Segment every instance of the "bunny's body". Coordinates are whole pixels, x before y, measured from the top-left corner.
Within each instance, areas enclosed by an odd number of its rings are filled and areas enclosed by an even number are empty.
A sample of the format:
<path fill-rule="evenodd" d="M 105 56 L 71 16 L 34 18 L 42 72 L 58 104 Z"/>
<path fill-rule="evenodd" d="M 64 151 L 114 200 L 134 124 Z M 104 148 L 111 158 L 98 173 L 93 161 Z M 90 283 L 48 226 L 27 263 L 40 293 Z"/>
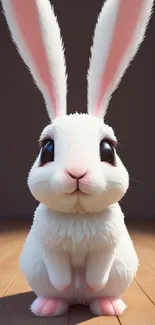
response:
<path fill-rule="evenodd" d="M 112 128 L 105 124 L 104 119 L 111 96 L 119 84 L 124 73 L 143 40 L 153 5 L 153 0 L 106 0 L 99 15 L 95 29 L 88 73 L 88 101 L 87 114 L 76 113 L 67 115 L 67 78 L 64 51 L 59 26 L 55 15 L 48 0 L 31 0 L 27 6 L 27 0 L 1 0 L 8 25 L 13 39 L 23 60 L 29 68 L 35 82 L 43 95 L 51 123 L 44 129 L 39 139 L 41 150 L 30 171 L 28 179 L 28 186 L 33 196 L 40 204 L 35 213 L 34 221 L 20 257 L 20 265 L 30 286 L 38 296 L 31 307 L 32 312 L 39 316 L 57 316 L 66 312 L 71 304 L 82 303 L 88 305 L 93 313 L 97 315 L 119 315 L 125 310 L 125 305 L 120 297 L 132 282 L 138 267 L 138 259 L 124 222 L 124 216 L 118 203 L 123 197 L 128 189 L 129 183 L 129 175 L 117 153 L 117 140 Z"/>
<path fill-rule="evenodd" d="M 132 282 L 137 270 L 138 264 L 138 260 L 131 240 L 124 223 L 124 217 L 118 204 L 116 204 L 102 212 L 95 213 L 91 215 L 76 214 L 71 214 L 55 213 L 48 210 L 46 206 L 40 205 L 36 211 L 33 225 L 27 239 L 20 259 L 21 267 L 27 279 L 30 286 L 37 296 L 51 296 L 66 300 L 71 304 L 75 304 L 80 303 L 88 305 L 92 300 L 98 297 L 119 297 Z M 86 269 L 89 270 L 90 276 L 95 282 L 90 285 L 97 287 L 99 278 L 103 276 L 105 284 L 101 290 L 94 292 L 89 290 L 86 283 Z M 115 252 L 113 252 L 112 264 L 110 269 L 104 268 L 104 263 L 107 259 L 107 254 L 111 254 L 111 250 L 113 246 L 113 242 L 118 241 L 119 237 L 119 243 Z M 63 292 L 63 288 L 65 289 L 70 284 L 68 270 L 68 266 L 72 271 L 71 287 L 67 290 Z M 54 264 L 52 257 L 53 252 L 58 255 L 58 265 Z M 47 253 L 47 259 L 51 261 L 51 265 L 46 265 L 46 260 L 43 252 Z M 89 258 L 92 254 L 92 260 L 89 266 Z M 53 287 L 52 282 L 58 283 Z M 58 286 L 58 290 L 54 287 Z M 52 277 L 56 278 L 53 281 Z"/>

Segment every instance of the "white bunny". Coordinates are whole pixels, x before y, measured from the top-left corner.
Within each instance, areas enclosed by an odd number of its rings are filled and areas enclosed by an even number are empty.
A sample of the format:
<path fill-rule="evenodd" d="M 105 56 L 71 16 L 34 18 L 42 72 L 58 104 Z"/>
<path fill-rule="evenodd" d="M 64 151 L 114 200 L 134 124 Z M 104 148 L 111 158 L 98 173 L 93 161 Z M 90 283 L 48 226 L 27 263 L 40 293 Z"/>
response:
<path fill-rule="evenodd" d="M 51 122 L 43 131 L 40 138 L 41 150 L 29 173 L 28 186 L 34 198 L 40 202 L 35 214 L 33 224 L 26 240 L 20 259 L 21 268 L 30 286 L 37 296 L 31 307 L 32 312 L 39 316 L 57 316 L 67 312 L 69 305 L 79 303 L 88 305 L 95 315 L 120 315 L 126 307 L 120 297 L 132 282 L 138 267 L 138 259 L 124 222 L 124 216 L 118 203 L 127 191 L 129 183 L 128 173 L 116 152 L 117 141 L 112 128 L 105 124 L 103 120 L 112 94 L 118 85 L 124 73 L 137 51 L 140 44 L 144 38 L 146 29 L 152 10 L 153 0 L 107 0 L 102 9 L 96 25 L 88 75 L 88 114 L 74 114 L 66 115 L 66 102 L 67 82 L 64 53 L 58 23 L 50 4 L 48 0 L 13 0 L 2 0 L 3 9 L 14 41 L 23 59 L 29 68 L 36 83 L 43 95 Z"/>

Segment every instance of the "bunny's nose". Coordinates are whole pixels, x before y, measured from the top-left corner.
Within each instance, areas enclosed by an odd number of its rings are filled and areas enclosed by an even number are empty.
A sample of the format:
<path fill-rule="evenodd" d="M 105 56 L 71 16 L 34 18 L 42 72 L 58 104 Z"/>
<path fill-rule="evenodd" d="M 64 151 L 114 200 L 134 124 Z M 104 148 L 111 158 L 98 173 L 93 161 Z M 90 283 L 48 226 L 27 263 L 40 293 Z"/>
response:
<path fill-rule="evenodd" d="M 69 171 L 66 172 L 70 175 L 69 176 L 73 178 L 73 179 L 77 179 L 78 180 L 83 178 L 87 173 L 86 171 L 85 173 L 75 172 L 73 173 Z"/>

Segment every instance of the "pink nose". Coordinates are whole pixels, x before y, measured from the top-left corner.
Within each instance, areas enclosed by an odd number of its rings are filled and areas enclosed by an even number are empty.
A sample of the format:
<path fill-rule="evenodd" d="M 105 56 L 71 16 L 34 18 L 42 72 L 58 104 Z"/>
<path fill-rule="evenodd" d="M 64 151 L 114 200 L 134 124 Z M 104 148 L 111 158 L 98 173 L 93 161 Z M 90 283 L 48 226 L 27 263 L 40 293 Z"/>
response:
<path fill-rule="evenodd" d="M 75 173 L 68 171 L 66 172 L 70 175 L 69 176 L 75 179 L 80 179 L 84 177 L 87 173 L 88 172 L 83 173 L 79 172 L 73 172 Z"/>

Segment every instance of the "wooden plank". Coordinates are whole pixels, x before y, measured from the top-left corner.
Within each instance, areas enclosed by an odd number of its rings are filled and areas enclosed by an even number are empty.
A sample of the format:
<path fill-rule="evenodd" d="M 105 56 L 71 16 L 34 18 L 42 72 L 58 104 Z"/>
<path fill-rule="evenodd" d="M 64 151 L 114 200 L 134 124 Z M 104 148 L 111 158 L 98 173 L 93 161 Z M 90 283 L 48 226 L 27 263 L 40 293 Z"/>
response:
<path fill-rule="evenodd" d="M 118 317 L 96 317 L 92 319 L 78 324 L 76 325 L 119 325 L 120 323 L 117 318 Z"/>
<path fill-rule="evenodd" d="M 155 305 L 155 234 L 153 233 L 147 232 L 143 232 L 139 233 L 135 233 L 132 237 L 134 238 L 136 248 L 140 261 L 140 267 L 136 277 L 136 280 L 139 285 L 146 294 L 154 303 Z"/>
<path fill-rule="evenodd" d="M 139 325 L 137 324 L 144 325 L 155 325 L 155 307 L 154 305 L 145 294 L 141 289 L 135 281 L 130 288 L 125 292 L 122 298 L 123 298 L 128 307 L 121 317 L 119 317 L 120 323 L 123 325 Z"/>
<path fill-rule="evenodd" d="M 7 296 L 14 295 L 19 293 L 21 293 L 19 294 L 24 293 L 32 291 L 28 284 L 27 283 L 25 278 L 23 274 L 19 272 L 17 276 L 14 280 L 8 287 L 4 293 L 3 296 Z"/>
<path fill-rule="evenodd" d="M 2 296 L 9 285 L 17 275 L 19 271 L 19 267 L 18 262 L 19 257 L 26 235 L 27 232 L 24 230 L 19 231 L 21 232 L 10 232 L 6 233 L 6 235 L 2 234 L 2 236 L 0 236 L 0 280 L 1 278 L 0 287 L 0 296 Z"/>
<path fill-rule="evenodd" d="M 136 280 L 139 285 L 141 288 L 153 303 L 155 304 L 155 270 L 151 265 L 143 264 L 140 269 L 137 275 Z"/>

